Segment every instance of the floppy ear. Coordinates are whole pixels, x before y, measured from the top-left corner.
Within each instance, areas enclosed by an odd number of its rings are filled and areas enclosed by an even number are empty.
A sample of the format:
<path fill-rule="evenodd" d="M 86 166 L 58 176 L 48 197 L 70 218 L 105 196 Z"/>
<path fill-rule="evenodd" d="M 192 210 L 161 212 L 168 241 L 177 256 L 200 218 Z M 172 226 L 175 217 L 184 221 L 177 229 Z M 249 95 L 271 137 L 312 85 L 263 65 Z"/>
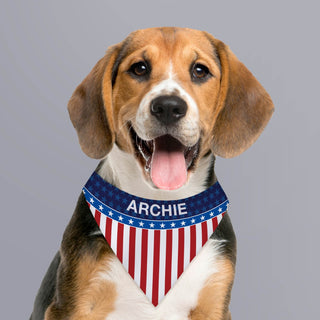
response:
<path fill-rule="evenodd" d="M 68 104 L 68 109 L 71 121 L 77 132 L 80 145 L 83 151 L 90 157 L 98 159 L 103 158 L 110 150 L 114 141 L 113 122 L 111 108 L 112 110 L 112 69 L 119 50 L 119 44 L 108 49 L 105 56 L 99 60 L 91 71 L 74 92 Z M 110 111 L 108 116 L 106 110 Z"/>
<path fill-rule="evenodd" d="M 221 63 L 221 87 L 219 97 L 218 107 L 220 111 L 215 122 L 213 129 L 213 144 L 212 149 L 213 153 L 222 157 L 228 158 L 236 156 L 243 152 L 254 143 L 261 133 L 272 115 L 274 108 L 272 101 L 269 95 L 262 86 L 251 73 L 236 57 L 225 44 L 211 36 L 211 39 L 215 47 Z"/>

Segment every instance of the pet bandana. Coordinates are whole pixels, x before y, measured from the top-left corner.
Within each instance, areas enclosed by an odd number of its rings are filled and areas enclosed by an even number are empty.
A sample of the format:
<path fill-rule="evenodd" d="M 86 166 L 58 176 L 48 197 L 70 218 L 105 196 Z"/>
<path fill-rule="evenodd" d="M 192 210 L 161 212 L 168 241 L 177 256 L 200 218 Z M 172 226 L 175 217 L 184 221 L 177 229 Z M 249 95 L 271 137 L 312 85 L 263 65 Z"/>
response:
<path fill-rule="evenodd" d="M 229 202 L 223 190 L 218 182 L 203 192 L 188 198 L 169 201 L 144 199 L 127 193 L 104 181 L 98 174 L 94 172 L 83 189 L 86 200 L 93 215 L 104 237 L 127 271 L 141 289 L 155 306 L 161 301 L 213 233 L 227 210 Z"/>

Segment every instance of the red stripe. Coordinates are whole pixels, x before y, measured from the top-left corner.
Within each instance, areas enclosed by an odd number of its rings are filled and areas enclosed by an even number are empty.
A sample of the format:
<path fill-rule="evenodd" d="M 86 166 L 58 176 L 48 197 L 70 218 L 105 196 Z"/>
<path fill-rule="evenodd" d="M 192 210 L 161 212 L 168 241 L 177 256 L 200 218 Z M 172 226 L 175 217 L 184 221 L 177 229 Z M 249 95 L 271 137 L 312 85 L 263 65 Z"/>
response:
<path fill-rule="evenodd" d="M 196 254 L 196 227 L 197 226 L 194 225 L 190 226 L 190 263 L 195 256 Z"/>
<path fill-rule="evenodd" d="M 172 257 L 172 230 L 167 230 L 166 233 L 166 257 L 165 276 L 165 294 L 170 290 L 171 286 L 171 277 Z"/>
<path fill-rule="evenodd" d="M 105 235 L 106 241 L 107 241 L 110 246 L 111 244 L 111 239 L 112 223 L 112 219 L 111 219 L 107 217 L 106 220 L 106 226 Z"/>
<path fill-rule="evenodd" d="M 142 229 L 141 249 L 141 266 L 140 283 L 140 287 L 145 294 L 146 292 L 146 288 L 147 270 L 147 266 L 148 238 L 148 230 L 146 229 Z"/>
<path fill-rule="evenodd" d="M 135 251 L 136 233 L 136 228 L 132 227 L 130 227 L 129 242 L 129 262 L 128 271 L 132 278 L 134 278 L 135 260 Z"/>
<path fill-rule="evenodd" d="M 213 233 L 215 231 L 218 225 L 218 221 L 216 217 L 212 219 Z"/>
<path fill-rule="evenodd" d="M 94 216 L 96 223 L 97 221 L 98 226 L 100 226 L 101 214 L 98 210 L 95 210 L 95 214 Z"/>
<path fill-rule="evenodd" d="M 122 223 L 118 223 L 117 241 L 117 255 L 122 264 L 123 261 L 123 237 L 124 225 Z"/>
<path fill-rule="evenodd" d="M 205 221 L 201 223 L 202 235 L 202 246 L 207 242 L 208 238 L 207 226 L 207 222 Z"/>
<path fill-rule="evenodd" d="M 153 268 L 153 277 L 152 296 L 152 302 L 155 307 L 158 303 L 158 301 L 159 291 L 158 293 L 159 287 L 159 272 L 160 252 L 160 230 L 155 230 L 154 233 L 154 249 Z"/>
<path fill-rule="evenodd" d="M 184 228 L 180 228 L 178 232 L 178 272 L 177 277 L 179 278 L 183 271 L 184 261 Z"/>

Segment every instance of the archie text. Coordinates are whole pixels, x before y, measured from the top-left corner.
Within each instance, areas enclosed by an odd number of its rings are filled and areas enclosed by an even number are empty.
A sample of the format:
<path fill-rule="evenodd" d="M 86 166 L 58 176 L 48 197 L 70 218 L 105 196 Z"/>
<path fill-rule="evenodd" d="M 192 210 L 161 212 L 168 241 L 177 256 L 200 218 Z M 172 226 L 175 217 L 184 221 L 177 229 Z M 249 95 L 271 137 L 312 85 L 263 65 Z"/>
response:
<path fill-rule="evenodd" d="M 162 216 L 180 216 L 185 215 L 188 213 L 186 207 L 186 203 L 170 204 L 167 205 L 163 204 L 162 205 L 156 204 L 149 205 L 148 203 L 144 202 L 140 202 L 137 204 L 135 200 L 132 200 L 126 210 L 129 211 L 133 211 L 137 214 L 143 214 L 148 216 L 150 215 L 155 217 Z"/>

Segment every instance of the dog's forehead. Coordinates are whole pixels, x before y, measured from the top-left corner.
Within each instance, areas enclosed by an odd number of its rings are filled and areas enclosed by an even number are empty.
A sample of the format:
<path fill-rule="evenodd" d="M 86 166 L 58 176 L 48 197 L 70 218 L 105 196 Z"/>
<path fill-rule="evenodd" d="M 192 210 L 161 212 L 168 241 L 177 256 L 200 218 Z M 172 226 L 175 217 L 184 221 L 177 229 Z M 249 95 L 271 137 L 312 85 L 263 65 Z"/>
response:
<path fill-rule="evenodd" d="M 181 53 L 188 57 L 194 55 L 199 51 L 212 58 L 216 58 L 215 49 L 213 44 L 210 40 L 206 33 L 196 30 L 184 28 L 165 27 L 163 28 L 154 28 L 139 30 L 132 33 L 123 41 L 122 59 L 133 54 L 138 54 L 143 52 L 146 55 L 168 57 L 168 58 L 181 57 Z"/>

